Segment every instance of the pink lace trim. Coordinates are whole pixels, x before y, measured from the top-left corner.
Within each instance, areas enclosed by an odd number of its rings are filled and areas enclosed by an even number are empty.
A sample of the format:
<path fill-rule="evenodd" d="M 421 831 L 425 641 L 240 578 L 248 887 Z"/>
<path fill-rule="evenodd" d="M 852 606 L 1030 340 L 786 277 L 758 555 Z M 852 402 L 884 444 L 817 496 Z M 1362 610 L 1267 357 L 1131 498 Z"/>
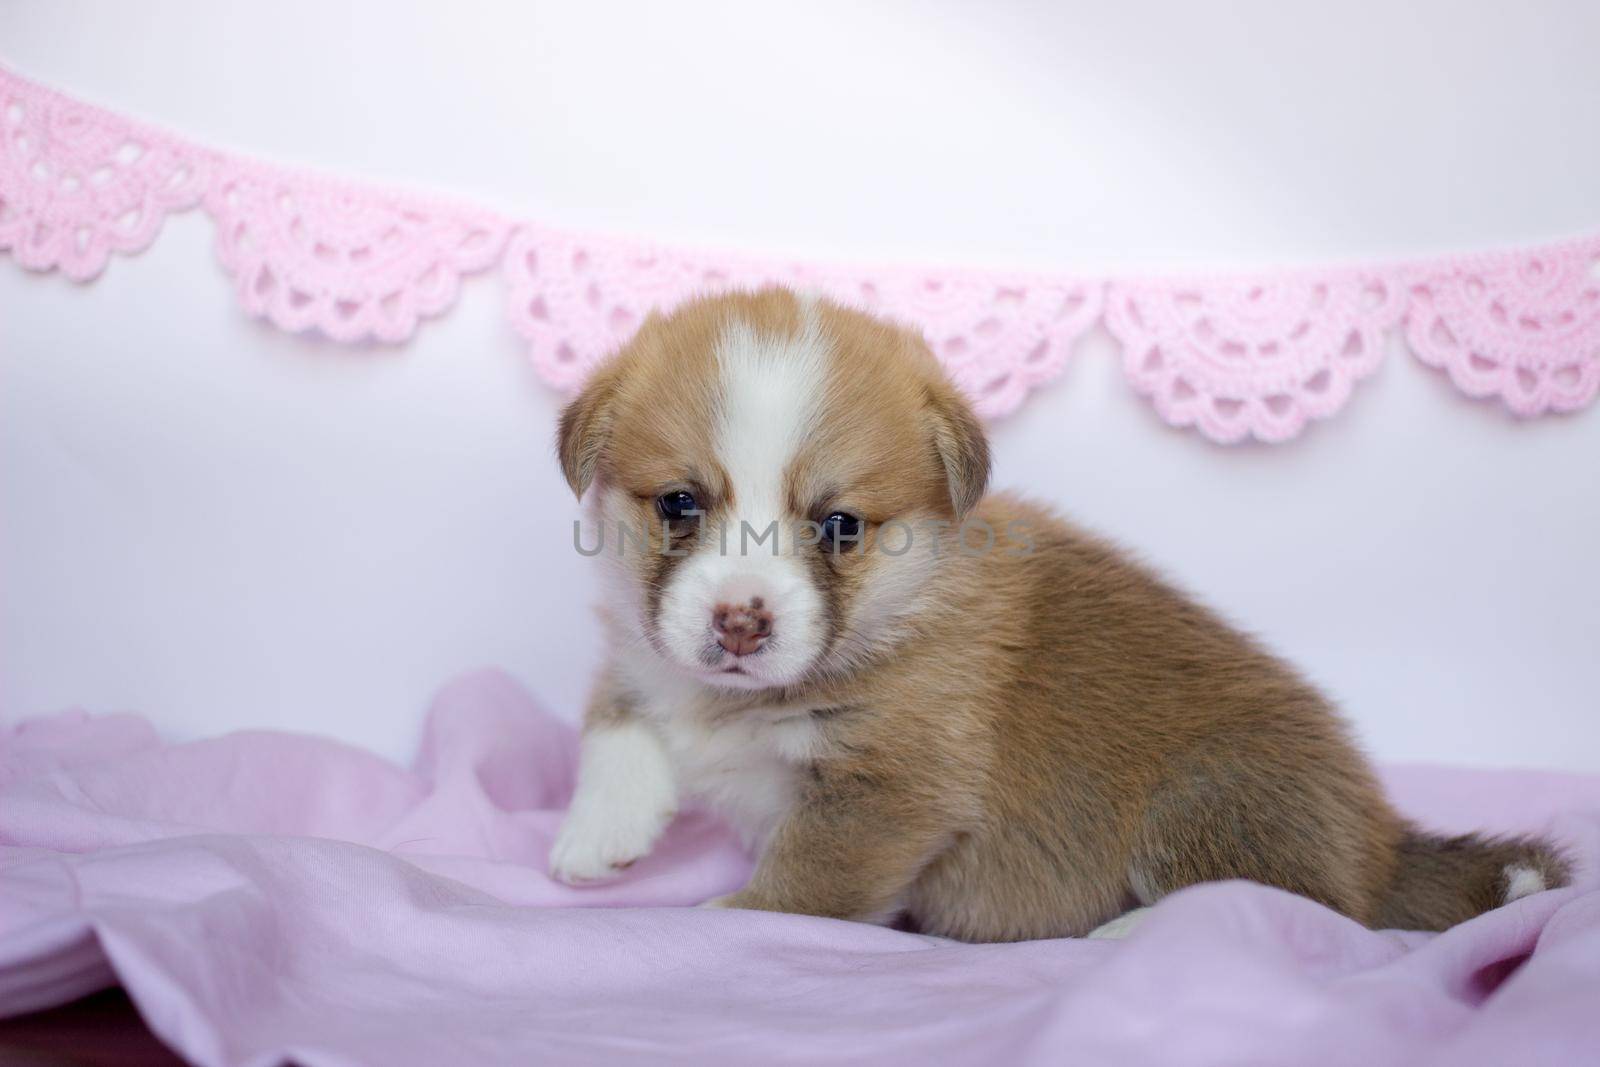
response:
<path fill-rule="evenodd" d="M 1499 396 L 1514 413 L 1527 416 L 1574 410 L 1593 401 L 1600 383 L 1600 235 L 1529 250 L 1465 256 L 1415 271 L 1405 332 L 1410 348 L 1426 364 L 1447 370 L 1454 384 L 1473 397 Z"/>
<path fill-rule="evenodd" d="M 571 390 L 655 308 L 667 308 L 694 293 L 777 281 L 805 286 L 916 326 L 987 418 L 1011 413 L 1032 390 L 1060 375 L 1077 340 L 1101 319 L 1122 347 L 1125 376 L 1169 424 L 1193 427 L 1213 441 L 1283 441 L 1338 411 L 1385 356 L 1387 339 L 1399 324 L 1410 349 L 1471 396 L 1496 397 L 1519 416 L 1573 410 L 1592 402 L 1600 385 L 1600 235 L 1541 247 L 1366 267 L 1171 278 L 1107 278 L 963 269 L 834 265 L 669 247 L 553 229 L 469 205 L 320 176 L 211 149 L 49 90 L 0 68 L 0 247 L 24 266 L 86 282 L 104 269 L 112 252 L 133 254 L 150 246 L 167 214 L 203 205 L 217 226 L 217 249 L 246 311 L 290 332 L 313 329 L 340 342 L 400 342 L 455 303 L 462 277 L 501 266 L 506 282 L 508 316 L 540 374 L 556 388 Z"/>
<path fill-rule="evenodd" d="M 192 207 L 202 197 L 208 182 L 207 156 L 173 138 L 102 110 L 68 99 L 0 69 L 0 251 L 9 249 L 21 265 L 34 270 L 59 269 L 74 281 L 87 281 L 101 273 L 113 251 L 130 254 L 145 250 L 154 240 L 167 213 Z"/>
<path fill-rule="evenodd" d="M 1111 284 L 1106 315 L 1107 327 L 1123 346 L 1125 373 L 1137 391 L 1149 396 L 1163 419 L 1177 426 L 1194 426 L 1214 441 L 1229 443 L 1251 436 L 1272 443 L 1298 435 L 1308 419 L 1329 417 L 1347 402 L 1354 383 L 1374 371 L 1384 355 L 1385 333 L 1403 314 L 1402 287 L 1378 273 L 1331 272 L 1293 276 Z"/>
<path fill-rule="evenodd" d="M 224 267 L 235 276 L 239 298 L 246 311 L 290 332 L 315 328 L 333 340 L 400 342 L 413 335 L 421 318 L 440 314 L 456 302 L 461 276 L 486 270 L 497 262 L 509 232 L 509 223 L 490 212 L 443 205 L 416 197 L 332 181 L 240 160 L 226 159 L 217 164 L 204 205 L 217 224 L 217 250 Z"/>
<path fill-rule="evenodd" d="M 860 268 L 762 260 L 736 255 L 686 251 L 615 239 L 579 235 L 531 226 L 520 228 L 508 251 L 506 269 L 511 323 L 529 342 L 531 355 L 548 381 L 560 388 L 575 388 L 594 364 L 625 341 L 651 309 L 669 307 L 697 293 L 781 283 L 823 292 L 834 298 L 921 327 L 935 351 L 984 417 L 997 417 L 1015 410 L 1030 390 L 1060 373 L 1076 340 L 1098 320 L 1102 285 L 1098 283 L 973 271 Z"/>

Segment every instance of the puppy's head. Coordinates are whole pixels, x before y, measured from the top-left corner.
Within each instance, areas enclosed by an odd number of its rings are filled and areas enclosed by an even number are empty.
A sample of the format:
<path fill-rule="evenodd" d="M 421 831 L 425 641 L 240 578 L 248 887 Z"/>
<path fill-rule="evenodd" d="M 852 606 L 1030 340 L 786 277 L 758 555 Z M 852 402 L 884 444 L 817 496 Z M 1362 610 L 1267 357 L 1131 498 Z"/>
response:
<path fill-rule="evenodd" d="M 577 495 L 590 494 L 588 542 L 603 538 L 614 613 L 661 657 L 710 684 L 745 689 L 791 686 L 822 674 L 843 672 L 894 642 L 915 609 L 954 526 L 982 496 L 990 467 L 987 445 L 978 421 L 916 334 L 822 300 L 771 289 L 699 299 L 645 323 L 630 344 L 598 369 L 561 418 L 558 450 L 567 479 Z"/>

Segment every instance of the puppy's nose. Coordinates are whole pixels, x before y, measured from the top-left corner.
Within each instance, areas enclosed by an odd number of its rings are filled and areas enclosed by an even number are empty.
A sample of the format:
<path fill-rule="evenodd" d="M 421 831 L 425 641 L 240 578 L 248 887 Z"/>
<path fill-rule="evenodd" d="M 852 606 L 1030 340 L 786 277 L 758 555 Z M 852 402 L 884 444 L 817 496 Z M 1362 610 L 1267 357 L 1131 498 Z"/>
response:
<path fill-rule="evenodd" d="M 754 653 L 772 633 L 772 618 L 761 597 L 753 597 L 741 604 L 719 603 L 713 608 L 713 625 L 720 646 L 738 657 Z"/>

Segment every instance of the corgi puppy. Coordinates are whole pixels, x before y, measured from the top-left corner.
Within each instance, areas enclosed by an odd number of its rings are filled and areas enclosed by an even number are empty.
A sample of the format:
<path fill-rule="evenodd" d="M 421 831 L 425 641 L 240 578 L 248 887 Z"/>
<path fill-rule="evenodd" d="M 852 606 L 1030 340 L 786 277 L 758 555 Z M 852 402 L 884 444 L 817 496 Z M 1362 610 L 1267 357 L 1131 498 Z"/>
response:
<path fill-rule="evenodd" d="M 560 419 L 558 454 L 568 482 L 587 506 L 577 542 L 603 568 L 603 619 L 611 651 L 585 716 L 577 791 L 549 855 L 553 877 L 576 886 L 611 878 L 648 852 L 683 803 L 707 804 L 733 823 L 760 857 L 748 886 L 713 904 L 878 922 L 902 918 L 924 932 L 979 942 L 1123 932 L 1134 910 L 1199 881 L 1244 878 L 1305 895 L 1370 926 L 1437 930 L 1569 878 L 1562 854 L 1542 840 L 1435 836 L 1406 823 L 1390 807 L 1335 709 L 1292 669 L 1118 550 L 1040 507 L 1008 494 L 986 495 L 990 451 L 978 420 L 917 334 L 825 300 L 776 288 L 702 298 L 646 321 L 630 343 L 597 370 Z"/>

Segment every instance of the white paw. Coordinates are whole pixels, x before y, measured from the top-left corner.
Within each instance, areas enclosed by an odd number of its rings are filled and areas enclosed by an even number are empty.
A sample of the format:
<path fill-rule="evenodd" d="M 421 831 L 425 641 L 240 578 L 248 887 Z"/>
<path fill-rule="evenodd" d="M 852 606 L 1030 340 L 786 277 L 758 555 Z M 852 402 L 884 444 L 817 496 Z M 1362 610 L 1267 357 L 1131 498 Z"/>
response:
<path fill-rule="evenodd" d="M 1148 907 L 1138 907 L 1107 922 L 1096 928 L 1086 936 L 1091 939 L 1120 939 L 1129 935 L 1140 923 L 1149 909 Z"/>
<path fill-rule="evenodd" d="M 676 812 L 670 808 L 633 809 L 618 803 L 573 808 L 563 823 L 550 852 L 549 867 L 552 878 L 571 885 L 591 884 L 616 877 L 635 861 L 648 854 Z"/>
<path fill-rule="evenodd" d="M 648 853 L 677 812 L 677 793 L 671 767 L 655 733 L 643 724 L 631 723 L 592 731 L 583 737 L 577 788 L 570 809 L 559 830 L 548 857 L 551 877 L 574 886 L 612 879 L 634 862 Z"/>

